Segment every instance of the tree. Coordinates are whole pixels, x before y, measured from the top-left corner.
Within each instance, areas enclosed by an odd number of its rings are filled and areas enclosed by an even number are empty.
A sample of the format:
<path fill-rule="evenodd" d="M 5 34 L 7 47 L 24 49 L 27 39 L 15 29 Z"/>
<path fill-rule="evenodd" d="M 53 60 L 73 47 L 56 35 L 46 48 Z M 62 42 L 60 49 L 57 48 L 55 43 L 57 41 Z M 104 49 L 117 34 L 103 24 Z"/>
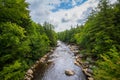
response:
<path fill-rule="evenodd" d="M 46 52 L 47 50 L 48 52 L 49 48 L 50 41 L 45 32 L 43 28 L 43 27 L 38 24 L 34 23 L 36 22 L 31 22 L 31 23 L 28 28 L 27 31 L 29 32 L 27 34 L 29 38 L 30 43 L 29 43 L 31 50 L 29 55 L 28 56 L 30 59 L 35 60 L 44 55 Z"/>
<path fill-rule="evenodd" d="M 55 47 L 56 41 L 56 35 L 52 28 L 51 30 L 50 28 L 50 33 L 49 38 L 48 35 L 49 33 L 45 32 L 44 27 L 39 24 L 37 24 L 30 19 L 28 7 L 28 3 L 25 2 L 25 0 L 0 0 L 0 79 L 5 80 L 21 80 L 24 78 L 25 72 L 34 62 L 45 54 L 50 50 L 50 41 Z M 51 34 L 54 37 L 50 38 Z"/>
<path fill-rule="evenodd" d="M 79 43 L 79 46 L 84 48 L 84 51 L 88 54 L 93 58 L 97 59 L 97 61 L 95 65 L 96 67 L 94 69 L 94 76 L 95 80 L 120 80 L 120 76 L 119 78 L 120 72 L 119 68 L 120 64 L 119 62 L 120 56 L 120 22 L 120 0 L 118 0 L 118 2 L 113 5 L 110 4 L 108 0 L 99 0 L 99 4 L 97 8 L 97 9 L 94 10 L 88 18 L 88 19 L 83 27 L 80 28 L 79 32 L 75 33 L 75 37 L 71 37 L 71 38 L 75 38 L 75 42 L 76 40 L 78 45 Z M 66 33 L 64 32 L 66 31 L 59 33 L 60 39 L 64 40 L 62 41 L 68 40 L 66 41 L 70 41 L 65 38 Z M 68 31 L 67 32 L 67 36 L 68 38 L 68 33 L 70 30 Z"/>
<path fill-rule="evenodd" d="M 28 24 L 30 20 L 29 12 L 27 8 L 28 7 L 28 3 L 25 2 L 25 0 L 0 0 L 0 22 L 9 22 L 16 23 L 16 24 L 21 26 L 22 27 L 27 27 Z"/>
<path fill-rule="evenodd" d="M 111 51 L 104 53 L 106 54 L 101 55 L 102 60 L 98 60 L 97 63 L 98 63 L 98 67 L 94 69 L 94 73 L 95 77 L 94 75 L 95 80 L 102 80 L 100 79 L 105 80 L 120 80 L 120 75 L 119 77 L 120 73 L 120 67 L 119 69 L 120 63 L 120 61 L 119 63 L 120 59 L 120 54 L 115 48 L 115 47 L 111 49 L 109 50 Z"/>
<path fill-rule="evenodd" d="M 21 75 L 23 76 L 25 74 L 22 74 L 25 73 L 22 70 L 24 70 L 26 67 L 23 66 L 23 67 L 19 65 L 19 63 L 22 64 L 22 61 L 18 63 L 17 64 L 15 63 L 14 65 L 14 62 L 18 60 L 22 60 L 26 54 L 27 53 L 29 52 L 29 46 L 25 44 L 26 36 L 25 37 L 25 32 L 24 28 L 23 28 L 19 26 L 14 23 L 6 22 L 8 23 L 1 23 L 0 26 L 0 45 L 1 43 L 0 48 L 0 64 L 1 62 L 0 67 L 0 78 L 4 80 L 4 79 L 6 80 L 11 79 L 16 76 Z M 13 75 L 9 75 L 12 73 L 13 73 Z M 20 72 L 22 71 L 22 72 L 24 73 L 22 73 Z M 18 64 L 18 66 L 16 65 Z M 14 72 L 11 72 L 12 71 Z"/>
<path fill-rule="evenodd" d="M 50 41 L 50 45 L 53 46 L 54 46 L 58 43 L 56 43 L 57 41 L 57 35 L 53 29 L 54 29 L 54 26 L 53 25 L 46 22 L 45 22 L 43 26 L 45 32 Z"/>

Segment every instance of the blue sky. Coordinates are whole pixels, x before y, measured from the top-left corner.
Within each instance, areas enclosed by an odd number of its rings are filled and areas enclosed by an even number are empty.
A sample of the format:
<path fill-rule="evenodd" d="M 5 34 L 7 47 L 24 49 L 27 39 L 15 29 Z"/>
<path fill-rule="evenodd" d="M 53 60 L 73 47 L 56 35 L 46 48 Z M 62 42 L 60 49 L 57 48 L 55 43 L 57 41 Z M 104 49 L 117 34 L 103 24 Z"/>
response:
<path fill-rule="evenodd" d="M 30 13 L 32 20 L 33 20 L 38 23 L 42 24 L 46 21 L 54 25 L 55 27 L 55 31 L 58 32 L 63 31 L 67 29 L 70 29 L 72 25 L 73 27 L 76 26 L 78 23 L 79 25 L 84 24 L 88 16 L 92 10 L 93 9 L 97 6 L 98 2 L 98 0 L 25 0 L 30 4 L 29 7 Z M 116 1 L 117 0 L 111 0 L 112 3 Z"/>
<path fill-rule="evenodd" d="M 61 5 L 51 5 L 55 7 L 55 8 L 51 10 L 54 12 L 59 11 L 61 9 L 65 9 L 65 10 L 73 8 L 76 6 L 78 6 L 82 4 L 88 0 L 69 0 L 65 2 L 64 1 L 59 4 Z"/>

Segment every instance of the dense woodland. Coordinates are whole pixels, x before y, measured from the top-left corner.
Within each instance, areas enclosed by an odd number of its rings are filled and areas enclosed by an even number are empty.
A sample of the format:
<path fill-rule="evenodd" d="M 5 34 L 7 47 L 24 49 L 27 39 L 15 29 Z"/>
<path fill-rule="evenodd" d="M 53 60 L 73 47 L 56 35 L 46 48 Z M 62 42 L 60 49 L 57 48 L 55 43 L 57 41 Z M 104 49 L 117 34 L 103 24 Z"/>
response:
<path fill-rule="evenodd" d="M 48 52 L 51 48 L 55 46 L 57 41 L 57 36 L 61 40 L 68 43 L 75 43 L 79 45 L 82 49 L 81 53 L 88 55 L 96 59 L 94 70 L 94 76 L 95 80 L 120 80 L 120 0 L 119 0 L 114 4 L 110 4 L 108 0 L 98 0 L 100 1 L 98 7 L 94 10 L 92 12 L 88 18 L 85 24 L 80 26 L 76 26 L 76 28 L 71 28 L 70 30 L 62 31 L 64 32 L 59 32 L 58 35 L 56 34 L 54 30 L 54 26 L 51 24 L 46 22 L 42 25 L 35 22 L 31 20 L 29 13 L 30 13 L 28 8 L 29 4 L 24 1 L 26 0 L 0 0 L 0 80 L 23 80 L 25 73 L 25 72 L 37 59 L 41 57 Z"/>
<path fill-rule="evenodd" d="M 76 26 L 76 28 L 72 28 L 69 30 L 68 30 L 61 32 L 58 33 L 58 38 L 63 41 L 69 43 L 75 43 L 79 45 L 82 49 L 81 53 L 91 56 L 98 61 L 95 62 L 96 67 L 94 67 L 94 76 L 95 80 L 120 80 L 120 0 L 116 0 L 118 1 L 114 4 L 109 4 L 111 3 L 107 0 L 98 0 L 100 1 L 97 8 L 94 10 L 92 12 L 88 18 L 85 24 L 81 26 Z"/>
<path fill-rule="evenodd" d="M 33 22 L 30 17 L 28 7 L 29 4 L 24 1 L 26 0 L 0 0 L 0 80 L 23 80 L 25 73 L 25 72 L 37 59 L 41 57 L 48 52 L 51 48 L 55 46 L 57 41 L 57 36 L 53 29 L 54 29 L 53 25 L 46 22 L 43 25 Z"/>

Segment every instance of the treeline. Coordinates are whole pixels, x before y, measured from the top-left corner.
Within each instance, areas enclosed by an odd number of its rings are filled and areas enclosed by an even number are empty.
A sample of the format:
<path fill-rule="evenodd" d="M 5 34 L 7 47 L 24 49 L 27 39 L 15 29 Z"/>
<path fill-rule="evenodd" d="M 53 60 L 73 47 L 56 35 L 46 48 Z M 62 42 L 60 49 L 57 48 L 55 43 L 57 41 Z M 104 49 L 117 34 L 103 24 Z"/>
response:
<path fill-rule="evenodd" d="M 53 48 L 56 44 L 57 38 L 57 36 L 53 29 L 54 29 L 54 26 L 46 22 L 45 21 L 44 25 L 38 24 L 32 21 L 30 17 L 28 7 L 28 3 L 25 2 L 25 0 L 0 0 L 0 79 L 3 80 L 23 80 L 25 73 L 25 72 L 37 59 L 41 57 L 51 49 L 52 46 Z"/>
<path fill-rule="evenodd" d="M 71 27 L 71 29 L 70 30 L 66 30 L 62 32 L 58 32 L 57 35 L 58 35 L 58 39 L 59 39 L 64 42 L 69 43 L 76 43 L 75 35 L 81 31 L 81 28 L 83 28 L 83 25 L 79 26 L 78 24 L 76 27 L 77 28 Z"/>
<path fill-rule="evenodd" d="M 79 26 L 76 28 L 72 28 L 71 30 L 67 30 L 63 32 L 58 33 L 58 36 L 60 40 L 67 42 L 72 42 L 76 43 L 81 47 L 82 47 L 87 54 L 87 55 L 92 56 L 92 57 L 97 59 L 96 63 L 96 67 L 94 69 L 94 76 L 95 80 L 120 80 L 120 44 L 120 0 L 117 0 L 117 2 L 113 4 L 109 4 L 111 3 L 107 0 L 99 0 L 99 2 L 98 7 L 94 10 L 92 12 L 88 18 L 88 19 L 84 25 L 83 26 Z"/>

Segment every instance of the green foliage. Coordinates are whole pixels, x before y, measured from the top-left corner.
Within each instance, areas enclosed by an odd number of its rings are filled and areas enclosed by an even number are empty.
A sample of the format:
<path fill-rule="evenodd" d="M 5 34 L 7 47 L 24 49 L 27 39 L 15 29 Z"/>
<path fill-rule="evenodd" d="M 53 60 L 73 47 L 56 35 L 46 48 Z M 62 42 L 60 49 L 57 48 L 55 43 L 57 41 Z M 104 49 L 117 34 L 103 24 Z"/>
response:
<path fill-rule="evenodd" d="M 43 27 L 38 24 L 37 24 L 33 22 L 32 22 L 28 29 L 28 35 L 30 43 L 29 46 L 30 44 L 31 50 L 30 52 L 31 54 L 27 56 L 33 60 L 35 60 L 44 55 L 44 52 L 45 54 L 47 50 L 48 52 L 49 48 L 50 40 L 48 38 L 46 34 L 43 30 L 44 30 Z"/>
<path fill-rule="evenodd" d="M 58 39 L 60 39 L 62 41 L 69 43 L 75 43 L 76 42 L 75 35 L 76 34 L 80 31 L 83 26 L 77 26 L 77 28 L 72 28 L 72 26 L 70 30 L 67 30 L 62 32 L 58 32 L 58 33 L 57 36 L 58 34 Z"/>
<path fill-rule="evenodd" d="M 57 43 L 57 35 L 53 29 L 54 29 L 54 26 L 53 25 L 46 22 L 45 22 L 43 26 L 45 32 L 50 41 L 50 45 L 53 46 L 55 46 Z"/>
<path fill-rule="evenodd" d="M 26 0 L 0 0 L 0 22 L 10 22 L 15 23 L 23 27 L 26 27 L 28 24 L 30 19 L 29 18 L 29 11 L 26 9 L 28 5 L 25 1 Z"/>
<path fill-rule="evenodd" d="M 79 29 L 77 33 L 73 34 L 75 33 L 74 32 L 70 33 L 71 31 L 72 30 L 63 31 L 65 32 L 58 33 L 59 39 L 66 42 L 70 42 L 71 39 L 75 40 L 75 43 L 79 44 L 84 50 L 84 52 L 86 52 L 93 58 L 97 59 L 96 67 L 94 70 L 94 76 L 95 80 L 120 80 L 120 76 L 119 78 L 120 72 L 120 37 L 120 0 L 116 0 L 118 1 L 114 4 L 112 6 L 109 2 L 109 0 L 99 0 L 99 4 L 97 8 L 94 10 L 93 11 L 86 22 L 84 26 Z M 69 35 L 74 34 L 74 36 L 74 37 Z M 75 30 L 77 29 L 76 27 Z"/>
<path fill-rule="evenodd" d="M 23 73 L 22 67 L 23 68 L 21 63 L 19 61 L 15 61 L 14 63 L 4 67 L 2 71 L 0 73 L 0 78 L 6 80 L 18 80 L 23 79 L 24 75 L 24 74 L 20 74 Z M 25 73 L 25 71 L 23 72 Z"/>
<path fill-rule="evenodd" d="M 120 31 L 120 27 L 119 26 L 115 26 L 114 22 L 116 22 L 114 21 L 118 19 L 116 18 L 115 20 L 115 17 L 114 8 L 112 8 L 113 6 L 108 5 L 107 0 L 101 0 L 100 4 L 99 5 L 98 10 L 94 11 L 93 14 L 90 15 L 87 22 L 85 23 L 84 27 L 80 32 L 75 35 L 76 40 L 79 45 L 80 43 L 80 45 L 88 50 L 94 54 L 92 55 L 98 55 L 103 53 L 107 51 L 109 51 L 111 45 L 112 46 L 114 44 L 119 44 L 118 39 L 118 37 L 117 37 L 120 32 L 118 31 Z"/>
<path fill-rule="evenodd" d="M 102 60 L 99 60 L 97 61 L 98 67 L 94 69 L 95 80 L 120 80 L 120 75 L 119 77 L 120 73 L 120 67 L 119 69 L 120 65 L 120 52 L 118 52 L 115 48 L 111 48 L 113 49 L 110 49 L 110 51 L 102 55 L 101 56 Z"/>
<path fill-rule="evenodd" d="M 43 26 L 39 24 L 37 24 L 30 19 L 28 8 L 28 3 L 25 2 L 25 0 L 0 0 L 0 79 L 3 80 L 23 80 L 25 73 L 26 70 L 38 59 L 44 55 L 48 51 L 49 51 L 51 46 L 55 46 L 57 41 L 57 37 L 56 34 L 53 29 L 50 28 L 54 27 L 50 24 L 45 25 Z"/>
<path fill-rule="evenodd" d="M 10 63 L 15 60 L 19 58 L 18 57 L 22 56 L 22 54 L 19 53 L 22 51 L 25 52 L 27 51 L 27 48 L 26 51 L 25 51 L 25 47 L 22 46 L 24 46 L 22 42 L 26 39 L 25 32 L 25 30 L 19 26 L 13 23 L 8 22 L 6 23 L 1 23 L 0 26 L 0 31 L 1 29 L 0 34 L 0 45 L 1 43 L 0 50 L 0 58 L 1 56 L 0 60 L 0 64 L 1 62 L 0 66 L 3 66 L 3 64 L 7 63 L 5 62 Z M 27 46 L 28 50 L 30 48 L 28 48 Z M 23 53 L 24 56 L 25 53 Z M 20 55 L 18 56 L 15 55 Z"/>

